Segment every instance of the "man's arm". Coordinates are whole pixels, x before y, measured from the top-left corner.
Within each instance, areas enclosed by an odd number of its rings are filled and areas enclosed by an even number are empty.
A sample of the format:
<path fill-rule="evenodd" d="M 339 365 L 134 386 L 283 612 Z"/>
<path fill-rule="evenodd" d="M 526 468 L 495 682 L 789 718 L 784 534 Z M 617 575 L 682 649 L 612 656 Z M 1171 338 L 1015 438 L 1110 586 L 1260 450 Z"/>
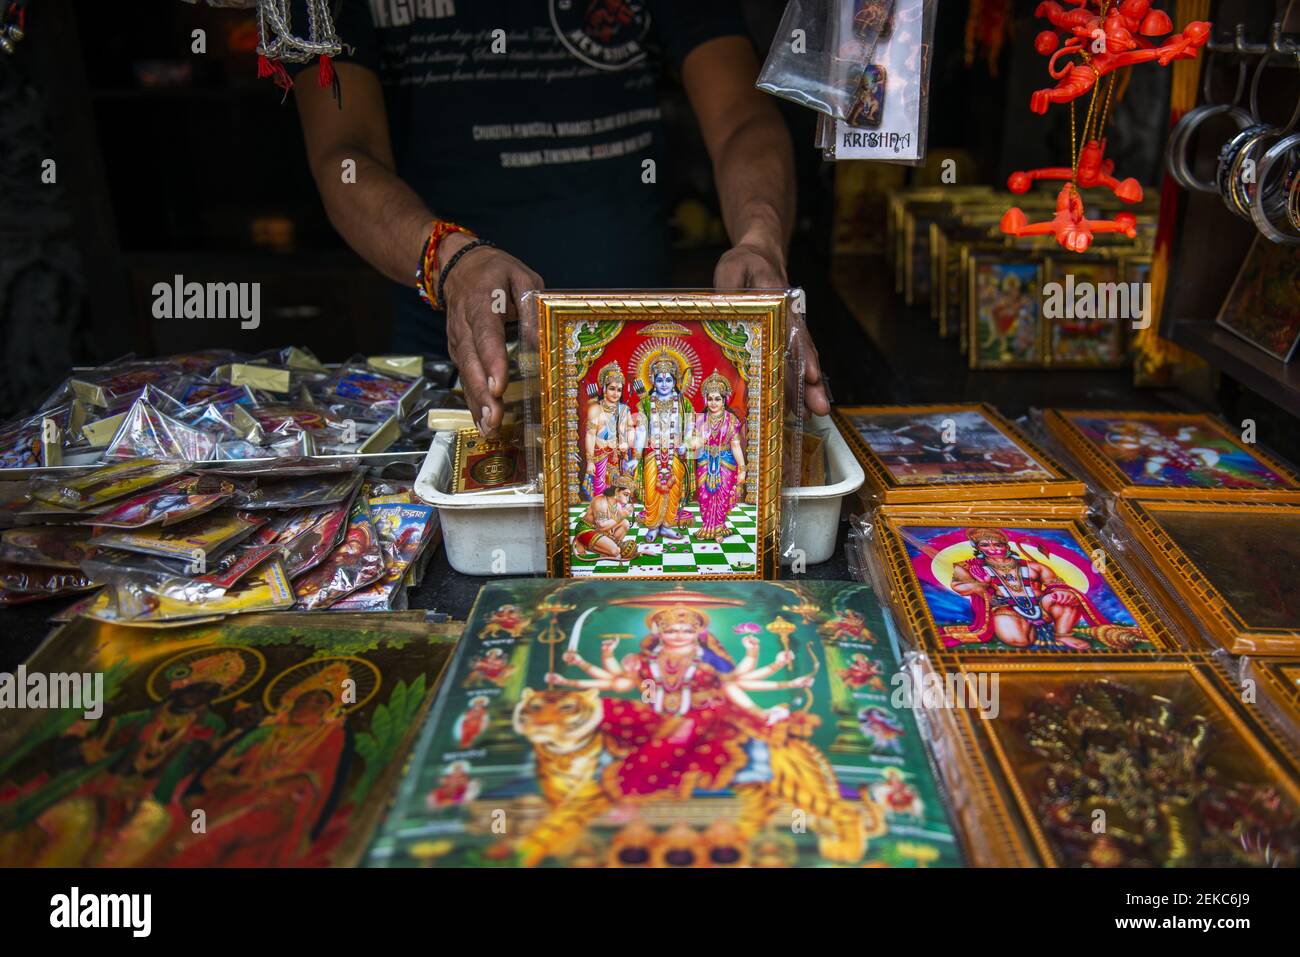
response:
<path fill-rule="evenodd" d="M 314 67 L 300 74 L 294 88 L 309 162 L 330 221 L 353 249 L 389 279 L 411 285 L 435 217 L 418 195 L 397 176 L 381 87 L 373 71 L 353 64 L 339 63 L 335 67 L 344 91 L 343 106 L 315 82 Z M 494 248 L 477 248 L 466 255 L 448 277 L 445 293 L 450 354 L 457 365 L 469 407 L 485 435 L 494 435 L 504 411 L 500 399 L 507 385 L 507 362 L 503 323 L 513 315 L 519 297 L 529 290 L 542 288 L 542 279 L 509 254 Z M 440 241 L 437 261 L 443 265 L 469 240 L 455 232 Z M 498 289 L 506 290 L 510 313 L 503 317 L 491 311 L 493 292 Z M 344 182 L 344 162 L 355 162 L 355 182 Z"/>
<path fill-rule="evenodd" d="M 760 68 L 748 38 L 727 35 L 702 43 L 686 56 L 682 70 L 683 81 L 711 158 L 724 222 L 733 247 L 719 260 L 714 277 L 715 289 L 787 288 L 786 256 L 794 221 L 796 194 L 792 145 L 785 125 L 771 99 L 753 86 Z M 805 329 L 803 345 L 806 406 L 817 414 L 829 414 L 829 397 L 822 378 L 815 348 Z"/>

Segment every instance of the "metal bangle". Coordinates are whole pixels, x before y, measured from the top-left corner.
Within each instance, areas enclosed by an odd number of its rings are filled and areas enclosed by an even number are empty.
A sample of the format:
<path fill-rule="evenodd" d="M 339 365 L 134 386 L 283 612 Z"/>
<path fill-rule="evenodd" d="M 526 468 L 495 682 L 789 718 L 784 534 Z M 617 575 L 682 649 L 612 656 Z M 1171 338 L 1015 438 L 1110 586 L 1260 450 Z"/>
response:
<path fill-rule="evenodd" d="M 1193 172 L 1187 154 L 1187 148 L 1193 134 L 1205 121 L 1219 115 L 1227 114 L 1237 125 L 1239 131 L 1252 125 L 1253 119 L 1247 111 L 1231 104 L 1215 104 L 1197 107 L 1184 114 L 1171 132 L 1166 149 L 1166 166 L 1173 179 L 1185 190 L 1207 193 L 1218 193 L 1217 184 L 1212 180 L 1199 180 Z"/>
<path fill-rule="evenodd" d="M 1220 151 L 1217 172 L 1217 191 L 1229 209 L 1235 214 L 1244 218 L 1249 218 L 1248 207 L 1237 207 L 1233 189 L 1233 181 L 1240 171 L 1237 162 L 1246 149 L 1264 135 L 1279 132 L 1269 124 L 1258 123 L 1240 131 L 1229 140 Z"/>
<path fill-rule="evenodd" d="M 1269 177 L 1275 164 L 1284 158 L 1290 157 L 1291 164 L 1286 171 L 1291 178 L 1289 194 L 1294 195 L 1296 191 L 1297 172 L 1296 157 L 1297 149 L 1300 145 L 1300 133 L 1292 133 L 1284 136 L 1264 153 L 1257 165 L 1254 195 L 1250 207 L 1251 217 L 1259 231 L 1272 242 L 1287 245 L 1300 245 L 1300 225 L 1292 220 L 1291 225 L 1298 230 L 1290 233 L 1281 231 L 1274 226 L 1273 219 L 1294 205 L 1288 193 L 1285 177 L 1277 189 L 1269 189 Z"/>
<path fill-rule="evenodd" d="M 1300 165 L 1291 170 L 1289 174 L 1291 179 L 1288 203 L 1288 216 L 1293 227 L 1300 233 Z"/>

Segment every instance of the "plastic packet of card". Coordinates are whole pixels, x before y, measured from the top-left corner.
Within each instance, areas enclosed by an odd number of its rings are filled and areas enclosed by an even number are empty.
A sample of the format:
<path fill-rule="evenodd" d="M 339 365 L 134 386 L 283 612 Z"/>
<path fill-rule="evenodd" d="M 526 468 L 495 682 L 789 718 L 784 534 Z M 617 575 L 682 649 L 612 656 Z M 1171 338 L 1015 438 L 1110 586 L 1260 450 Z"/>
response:
<path fill-rule="evenodd" d="M 927 144 L 930 76 L 936 8 L 935 0 L 856 0 L 838 5 L 837 36 L 854 38 L 841 44 L 841 50 L 861 46 L 864 21 L 874 25 L 883 22 L 861 58 L 848 73 L 846 88 L 849 95 L 845 111 L 828 116 L 819 123 L 818 142 L 828 160 L 871 160 L 918 166 L 925 158 Z"/>

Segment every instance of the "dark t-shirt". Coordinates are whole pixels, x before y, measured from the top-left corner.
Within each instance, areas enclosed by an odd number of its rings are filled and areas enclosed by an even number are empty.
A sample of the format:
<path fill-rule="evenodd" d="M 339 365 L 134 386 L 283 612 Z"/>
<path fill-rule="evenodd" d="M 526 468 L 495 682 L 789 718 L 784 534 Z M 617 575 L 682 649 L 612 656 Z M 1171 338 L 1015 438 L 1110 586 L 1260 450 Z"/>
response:
<path fill-rule="evenodd" d="M 376 71 L 384 88 L 398 173 L 438 216 L 464 225 L 529 264 L 551 288 L 652 288 L 666 283 L 666 229 L 658 184 L 645 182 L 645 159 L 662 164 L 663 131 L 655 83 L 665 57 L 678 68 L 692 48 L 712 38 L 745 33 L 733 0 L 344 0 L 336 24 L 342 40 L 356 48 L 349 60 Z M 398 290 L 396 349 L 403 351 L 445 351 L 444 325 L 414 293 L 413 284 Z"/>

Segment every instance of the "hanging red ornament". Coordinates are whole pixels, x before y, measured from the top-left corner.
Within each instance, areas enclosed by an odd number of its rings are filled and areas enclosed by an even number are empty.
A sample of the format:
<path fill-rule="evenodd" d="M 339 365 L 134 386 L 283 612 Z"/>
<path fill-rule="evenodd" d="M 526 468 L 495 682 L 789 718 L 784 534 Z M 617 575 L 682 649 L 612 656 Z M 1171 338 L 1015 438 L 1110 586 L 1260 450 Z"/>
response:
<path fill-rule="evenodd" d="M 1035 50 L 1048 59 L 1048 73 L 1057 84 L 1032 93 L 1030 111 L 1044 115 L 1053 104 L 1069 104 L 1071 112 L 1071 166 L 1017 171 L 1008 178 L 1009 190 L 1022 195 L 1038 180 L 1065 180 L 1052 220 L 1031 224 L 1022 210 L 1014 206 L 1002 217 L 1002 232 L 1016 236 L 1053 234 L 1060 245 L 1076 253 L 1088 250 L 1096 233 L 1116 232 L 1135 237 L 1136 217 L 1123 212 L 1110 220 L 1087 219 L 1080 189 L 1105 188 L 1124 203 L 1140 202 L 1144 193 L 1136 179 L 1114 177 L 1114 162 L 1105 157 L 1106 143 L 1105 133 L 1120 71 L 1137 64 L 1155 62 L 1164 67 L 1177 60 L 1196 58 L 1210 36 L 1210 23 L 1195 21 L 1160 44 L 1150 39 L 1169 35 L 1174 25 L 1166 13 L 1152 8 L 1151 0 L 1065 0 L 1072 10 L 1053 0 L 1045 0 L 1036 9 L 1037 16 L 1047 19 L 1055 30 L 1044 30 L 1035 37 Z M 1092 97 L 1083 127 L 1080 146 L 1074 101 L 1091 92 Z"/>

